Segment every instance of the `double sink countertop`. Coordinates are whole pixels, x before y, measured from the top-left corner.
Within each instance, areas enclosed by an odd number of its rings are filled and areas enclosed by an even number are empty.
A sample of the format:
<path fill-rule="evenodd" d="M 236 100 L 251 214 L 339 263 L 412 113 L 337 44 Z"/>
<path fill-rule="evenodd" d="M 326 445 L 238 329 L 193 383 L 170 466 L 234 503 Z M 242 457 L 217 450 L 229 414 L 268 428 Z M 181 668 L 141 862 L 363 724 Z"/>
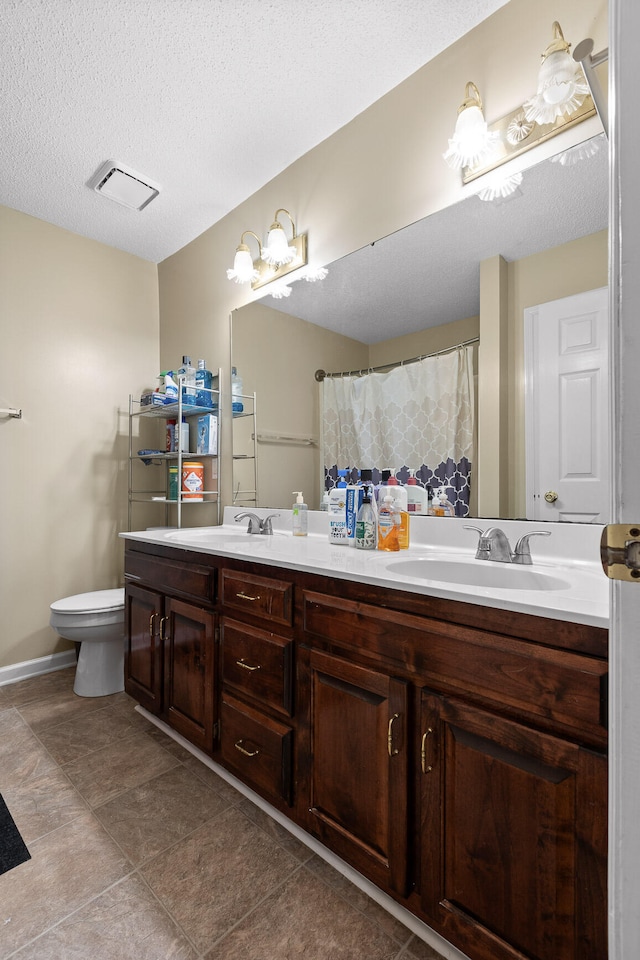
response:
<path fill-rule="evenodd" d="M 411 517 L 410 548 L 396 553 L 361 550 L 328 542 L 328 514 L 309 510 L 309 535 L 295 538 L 291 532 L 292 510 L 259 508 L 251 512 L 262 518 L 273 515 L 273 535 L 247 534 L 248 520 L 235 521 L 236 515 L 246 512 L 239 508 L 225 507 L 223 525 L 211 527 L 157 528 L 119 534 L 125 539 L 275 566 L 426 595 L 607 628 L 609 624 L 609 581 L 600 566 L 599 552 L 602 525 L 425 517 Z M 551 536 L 530 538 L 532 566 L 475 559 L 478 534 L 464 525 L 483 528 L 500 527 L 509 539 L 512 550 L 520 536 L 540 530 L 551 532 Z"/>

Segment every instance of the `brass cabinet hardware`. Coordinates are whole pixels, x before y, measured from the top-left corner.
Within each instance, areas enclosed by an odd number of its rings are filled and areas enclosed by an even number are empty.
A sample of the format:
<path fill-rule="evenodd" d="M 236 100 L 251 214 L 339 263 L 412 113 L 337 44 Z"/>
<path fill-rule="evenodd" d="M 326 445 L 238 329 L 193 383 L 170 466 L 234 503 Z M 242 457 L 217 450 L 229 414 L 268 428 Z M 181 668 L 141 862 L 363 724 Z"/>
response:
<path fill-rule="evenodd" d="M 155 632 L 154 626 L 157 615 L 154 611 L 150 616 L 149 621 L 149 637 L 153 639 Z"/>
<path fill-rule="evenodd" d="M 165 626 L 169 621 L 170 617 L 161 617 L 160 622 L 159 636 L 162 641 L 169 639 L 168 634 L 165 631 Z"/>
<path fill-rule="evenodd" d="M 388 752 L 389 756 L 393 756 L 399 753 L 398 749 L 393 747 L 393 725 L 395 720 L 399 719 L 400 714 L 396 713 L 389 719 L 388 730 Z"/>
<path fill-rule="evenodd" d="M 259 595 L 255 596 L 248 595 L 243 592 L 236 593 L 237 598 L 250 601 L 256 601 L 261 599 Z"/>
<path fill-rule="evenodd" d="M 428 764 L 426 754 L 427 740 L 433 733 L 433 728 L 429 727 L 423 735 L 421 742 L 421 764 L 422 772 L 425 773 L 431 772 L 433 768 L 433 764 Z"/>
<path fill-rule="evenodd" d="M 234 743 L 236 749 L 244 755 L 248 757 L 254 757 L 259 754 L 259 750 L 250 751 L 244 748 L 242 745 L 244 741 L 242 739 Z"/>
<path fill-rule="evenodd" d="M 261 665 L 251 665 L 245 662 L 243 658 L 239 660 L 236 660 L 236 664 L 240 667 L 246 670 L 251 672 L 259 670 L 261 667 Z"/>
<path fill-rule="evenodd" d="M 623 580 L 630 582 L 640 580 L 640 524 L 609 524 L 603 528 L 600 548 L 602 565 L 605 573 L 610 579 Z"/>

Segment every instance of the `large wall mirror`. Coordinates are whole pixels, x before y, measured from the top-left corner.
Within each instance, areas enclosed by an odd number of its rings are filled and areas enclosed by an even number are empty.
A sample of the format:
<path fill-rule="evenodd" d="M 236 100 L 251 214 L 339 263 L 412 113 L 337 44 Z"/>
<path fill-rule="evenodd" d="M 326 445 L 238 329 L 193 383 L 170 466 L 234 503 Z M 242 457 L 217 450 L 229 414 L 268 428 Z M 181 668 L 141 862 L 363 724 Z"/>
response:
<path fill-rule="evenodd" d="M 481 264 L 500 256 L 506 263 L 505 309 L 508 313 L 507 443 L 502 446 L 500 469 L 508 476 L 500 513 L 504 518 L 525 517 L 524 369 L 524 312 L 530 307 L 607 285 L 608 255 L 608 149 L 603 134 L 565 154 L 547 159 L 526 171 L 521 187 L 508 199 L 485 203 L 475 195 L 329 265 L 328 278 L 318 283 L 296 282 L 288 299 L 273 299 L 266 286 L 263 298 L 232 313 L 232 358 L 244 381 L 244 391 L 257 393 L 259 506 L 290 507 L 292 491 L 303 489 L 309 506 L 317 508 L 321 495 L 319 383 L 313 378 L 317 368 L 335 372 L 379 366 L 442 350 L 479 336 L 481 305 Z M 234 425 L 234 453 L 242 457 L 251 440 Z M 234 471 L 234 486 L 245 486 L 239 460 Z"/>

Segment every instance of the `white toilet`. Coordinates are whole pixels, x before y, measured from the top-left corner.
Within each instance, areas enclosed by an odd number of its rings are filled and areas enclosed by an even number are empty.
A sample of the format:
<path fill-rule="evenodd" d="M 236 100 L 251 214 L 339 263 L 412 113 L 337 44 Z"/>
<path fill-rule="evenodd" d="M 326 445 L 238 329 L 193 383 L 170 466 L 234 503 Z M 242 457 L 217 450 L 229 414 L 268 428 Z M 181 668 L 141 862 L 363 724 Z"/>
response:
<path fill-rule="evenodd" d="M 81 644 L 75 676 L 74 691 L 77 695 L 85 697 L 98 697 L 113 694 L 124 690 L 124 588 L 85 593 L 58 600 L 51 604 L 50 624 L 62 638 Z"/>

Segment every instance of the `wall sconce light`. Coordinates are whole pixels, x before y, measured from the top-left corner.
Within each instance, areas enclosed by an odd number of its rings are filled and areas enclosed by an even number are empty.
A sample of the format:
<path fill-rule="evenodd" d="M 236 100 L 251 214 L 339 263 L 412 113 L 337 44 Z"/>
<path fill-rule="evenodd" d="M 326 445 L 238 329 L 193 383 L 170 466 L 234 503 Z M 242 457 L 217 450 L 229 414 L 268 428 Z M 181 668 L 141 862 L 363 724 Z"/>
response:
<path fill-rule="evenodd" d="M 539 71 L 537 93 L 522 106 L 527 120 L 542 124 L 553 123 L 558 117 L 569 116 L 577 111 L 589 92 L 589 88 L 579 67 L 569 53 L 571 44 L 566 41 L 558 21 L 553 23 L 553 39 L 542 55 L 542 64 Z"/>
<path fill-rule="evenodd" d="M 262 248 L 260 240 L 253 231 L 249 230 L 243 232 L 240 243 L 237 248 L 234 260 L 233 268 L 227 270 L 227 277 L 237 283 L 244 283 L 257 280 L 259 276 L 259 272 L 254 266 L 249 246 L 243 241 L 247 235 L 253 236 L 256 240 L 258 244 L 258 249 Z"/>
<path fill-rule="evenodd" d="M 443 156 L 448 165 L 456 170 L 465 167 L 474 167 L 487 161 L 495 150 L 499 134 L 490 131 L 484 118 L 482 101 L 477 86 L 472 82 L 467 82 L 465 90 L 465 98 L 460 106 L 453 136 L 449 141 L 449 147 Z"/>
<path fill-rule="evenodd" d="M 287 210 L 281 208 L 276 211 L 273 222 L 269 230 L 266 244 L 263 245 L 257 235 L 250 229 L 242 234 L 240 245 L 236 249 L 233 268 L 227 270 L 228 278 L 238 283 L 251 282 L 252 289 L 257 289 L 307 265 L 307 234 L 296 235 L 294 221 Z M 247 236 L 253 236 L 258 243 L 259 257 L 253 261 L 248 245 L 244 242 Z M 278 219 L 278 215 L 284 213 L 291 222 L 292 238 L 288 240 L 284 229 Z"/>

